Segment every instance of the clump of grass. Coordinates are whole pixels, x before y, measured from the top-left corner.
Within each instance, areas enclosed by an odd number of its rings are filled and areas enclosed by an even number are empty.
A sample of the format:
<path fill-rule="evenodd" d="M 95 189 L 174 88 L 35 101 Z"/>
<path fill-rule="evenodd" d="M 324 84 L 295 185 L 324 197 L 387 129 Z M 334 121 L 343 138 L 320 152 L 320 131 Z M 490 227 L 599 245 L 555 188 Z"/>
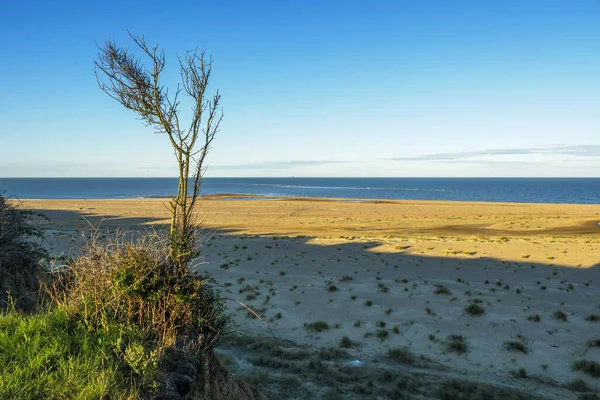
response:
<path fill-rule="evenodd" d="M 593 314 L 589 314 L 585 319 L 586 321 L 591 322 L 600 322 L 600 315 Z"/>
<path fill-rule="evenodd" d="M 350 348 L 356 345 L 351 339 L 346 336 L 343 336 L 340 341 L 339 346 L 343 348 Z"/>
<path fill-rule="evenodd" d="M 134 323 L 143 331 L 155 336 L 160 346 L 168 347 L 176 343 L 180 338 L 192 336 L 205 338 L 197 344 L 200 348 L 213 345 L 219 340 L 220 333 L 228 323 L 224 302 L 220 299 L 218 291 L 213 289 L 214 281 L 207 275 L 201 275 L 173 260 L 167 237 L 157 234 L 148 234 L 137 237 L 123 233 L 105 236 L 98 231 L 93 231 L 80 250 L 79 257 L 70 262 L 65 269 L 56 272 L 54 282 L 48 290 L 54 302 L 71 317 L 85 322 L 92 328 L 104 329 L 104 325 L 109 321 L 125 325 Z"/>
<path fill-rule="evenodd" d="M 390 348 L 388 351 L 388 357 L 393 360 L 402 363 L 410 364 L 416 362 L 416 357 L 409 348 L 405 347 L 399 348 Z"/>
<path fill-rule="evenodd" d="M 376 336 L 382 341 L 388 338 L 389 334 L 389 331 L 386 329 L 380 329 L 376 331 Z"/>
<path fill-rule="evenodd" d="M 445 344 L 448 351 L 455 352 L 459 354 L 465 354 L 468 350 L 468 346 L 466 338 L 462 335 L 448 335 L 447 339 Z"/>
<path fill-rule="evenodd" d="M 566 388 L 572 391 L 577 392 L 591 392 L 592 390 L 588 385 L 586 382 L 581 379 L 576 379 L 572 381 L 571 381 L 565 385 Z"/>
<path fill-rule="evenodd" d="M 539 322 L 541 321 L 541 317 L 537 314 L 533 315 L 529 315 L 527 318 L 527 320 L 534 322 Z"/>
<path fill-rule="evenodd" d="M 366 300 L 368 301 L 365 301 L 364 305 L 368 307 L 371 307 L 373 304 L 374 303 L 370 300 Z"/>
<path fill-rule="evenodd" d="M 559 320 L 565 322 L 567 321 L 567 316 L 563 311 L 559 310 L 556 310 L 552 315 L 552 316 L 554 319 Z"/>
<path fill-rule="evenodd" d="M 529 351 L 525 344 L 521 342 L 517 341 L 506 341 L 508 342 L 504 342 L 503 346 L 506 350 L 510 351 L 519 352 L 526 354 L 529 352 Z"/>
<path fill-rule="evenodd" d="M 591 348 L 593 347 L 600 348 L 600 339 L 595 339 L 587 342 L 588 347 Z"/>
<path fill-rule="evenodd" d="M 345 275 L 346 276 L 342 276 L 339 280 L 341 282 L 349 282 L 355 279 L 351 276 Z"/>
<path fill-rule="evenodd" d="M 472 316 L 480 316 L 484 314 L 486 312 L 485 311 L 482 307 L 477 304 L 473 304 L 475 303 L 471 304 L 465 308 L 465 312 Z"/>
<path fill-rule="evenodd" d="M 331 283 L 328 287 L 328 291 L 331 292 L 335 292 L 339 290 L 339 289 L 336 285 L 332 284 Z"/>
<path fill-rule="evenodd" d="M 437 284 L 435 290 L 434 289 L 434 294 L 445 295 L 451 295 L 452 293 L 451 291 L 444 286 L 440 284 Z"/>
<path fill-rule="evenodd" d="M 379 292 L 384 293 L 388 293 L 390 288 L 381 283 L 378 284 Z"/>
<path fill-rule="evenodd" d="M 528 378 L 528 374 L 525 368 L 521 368 L 517 371 L 517 374 L 520 378 L 524 379 Z"/>
<path fill-rule="evenodd" d="M 584 360 L 580 360 L 573 363 L 572 367 L 573 371 L 580 371 L 595 378 L 600 378 L 600 365 L 597 361 Z"/>
<path fill-rule="evenodd" d="M 320 332 L 325 331 L 330 329 L 330 327 L 328 323 L 324 321 L 315 321 L 317 322 L 309 323 L 304 325 L 306 329 L 311 331 Z"/>

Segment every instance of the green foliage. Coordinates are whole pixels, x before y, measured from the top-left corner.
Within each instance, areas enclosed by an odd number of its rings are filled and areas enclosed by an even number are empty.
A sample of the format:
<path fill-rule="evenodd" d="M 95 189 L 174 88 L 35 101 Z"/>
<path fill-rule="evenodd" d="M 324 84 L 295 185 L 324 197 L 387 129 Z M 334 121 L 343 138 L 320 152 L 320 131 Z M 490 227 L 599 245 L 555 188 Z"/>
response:
<path fill-rule="evenodd" d="M 567 316 L 563 311 L 559 310 L 556 310 L 552 315 L 553 318 L 561 321 L 566 322 L 567 320 Z"/>
<path fill-rule="evenodd" d="M 452 293 L 449 289 L 444 286 L 440 284 L 437 284 L 436 287 L 435 291 L 434 289 L 434 294 L 447 295 L 451 295 Z"/>
<path fill-rule="evenodd" d="M 398 362 L 411 364 L 415 362 L 416 358 L 413 354 L 408 347 L 404 347 L 400 348 L 390 348 L 388 351 L 388 357 Z"/>
<path fill-rule="evenodd" d="M 144 336 L 137 328 L 131 325 L 106 325 L 107 330 L 91 330 L 68 316 L 64 311 L 56 309 L 31 315 L 24 315 L 12 309 L 0 314 L 0 398 L 23 399 L 48 398 L 63 399 L 138 398 L 144 387 L 151 391 L 153 375 L 156 370 L 156 363 L 145 349 L 146 343 Z"/>
<path fill-rule="evenodd" d="M 459 354 L 465 354 L 468 350 L 468 346 L 466 338 L 462 335 L 449 335 L 445 344 L 448 351 L 455 352 Z"/>
<path fill-rule="evenodd" d="M 484 314 L 486 312 L 485 311 L 482 307 L 477 304 L 470 304 L 469 306 L 465 308 L 465 312 L 472 316 L 479 316 Z"/>
<path fill-rule="evenodd" d="M 504 349 L 515 352 L 521 352 L 527 354 L 529 351 L 525 344 L 521 342 L 517 341 L 508 341 L 503 344 Z"/>
<path fill-rule="evenodd" d="M 600 365 L 597 361 L 584 360 L 580 360 L 573 363 L 572 368 L 575 371 L 581 371 L 595 378 L 600 378 Z"/>
<path fill-rule="evenodd" d="M 589 314 L 585 319 L 586 321 L 591 322 L 600 322 L 600 315 L 594 314 Z"/>
<path fill-rule="evenodd" d="M 15 207 L 13 202 L 8 200 L 0 193 L 0 304 L 5 304 L 7 299 L 5 291 L 9 291 L 19 307 L 31 308 L 35 303 L 35 298 L 30 293 L 38 291 L 43 268 L 40 264 L 40 259 L 48 255 L 43 246 L 44 235 L 40 225 L 36 223 L 34 217 L 45 217 L 38 213 L 26 210 L 21 210 Z"/>
<path fill-rule="evenodd" d="M 315 321 L 317 322 L 306 324 L 305 323 L 305 328 L 312 331 L 320 332 L 331 329 L 328 323 L 324 321 Z"/>
<path fill-rule="evenodd" d="M 91 327 L 105 329 L 106 324 L 114 323 L 125 324 L 135 323 L 143 332 L 153 335 L 161 345 L 167 347 L 183 339 L 193 348 L 200 350 L 215 344 L 228 322 L 223 301 L 213 286 L 213 280 L 205 275 L 199 275 L 187 268 L 183 270 L 171 260 L 169 247 L 166 239 L 154 233 L 131 238 L 122 233 L 102 240 L 98 232 L 92 232 L 91 237 L 80 250 L 80 256 L 69 262 L 66 269 L 56 273 L 56 278 L 50 290 L 52 298 L 59 307 Z M 129 358 L 135 359 L 135 350 L 130 350 Z"/>
<path fill-rule="evenodd" d="M 541 317 L 537 314 L 533 315 L 530 315 L 526 318 L 530 321 L 535 322 L 539 322 L 541 321 Z"/>

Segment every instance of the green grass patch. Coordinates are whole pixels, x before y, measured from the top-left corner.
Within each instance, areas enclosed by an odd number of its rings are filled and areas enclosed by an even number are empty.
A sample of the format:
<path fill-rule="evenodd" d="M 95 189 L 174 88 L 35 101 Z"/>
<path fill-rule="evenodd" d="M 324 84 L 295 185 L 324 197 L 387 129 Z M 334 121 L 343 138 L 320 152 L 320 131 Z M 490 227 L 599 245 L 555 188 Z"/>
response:
<path fill-rule="evenodd" d="M 580 360 L 573 363 L 572 368 L 575 371 L 580 371 L 591 376 L 595 378 L 600 378 L 600 364 L 595 361 L 584 360 Z"/>
<path fill-rule="evenodd" d="M 325 331 L 330 329 L 330 327 L 328 323 L 324 321 L 315 321 L 317 322 L 305 324 L 305 328 L 308 330 L 312 331 L 319 332 Z"/>
<path fill-rule="evenodd" d="M 586 321 L 591 322 L 600 322 L 600 315 L 593 314 L 589 314 L 585 319 Z"/>
<path fill-rule="evenodd" d="M 59 398 L 63 399 L 82 398 L 137 398 L 141 388 L 140 373 L 150 374 L 156 367 L 154 358 L 146 351 L 142 335 L 134 327 L 110 326 L 109 331 L 91 330 L 69 318 L 65 313 L 59 310 L 54 310 L 31 315 L 24 315 L 14 311 L 7 311 L 0 314 L 0 398 L 30 399 L 39 398 Z"/>
<path fill-rule="evenodd" d="M 392 348 L 388 350 L 388 356 L 389 358 L 401 363 L 405 363 L 410 364 L 416 362 L 416 357 L 408 347 L 402 347 L 400 348 Z"/>
<path fill-rule="evenodd" d="M 485 311 L 482 307 L 477 304 L 470 304 L 469 306 L 465 308 L 465 312 L 472 316 L 480 316 L 484 314 L 486 312 Z"/>
<path fill-rule="evenodd" d="M 529 351 L 525 344 L 521 342 L 517 341 L 506 341 L 508 342 L 504 342 L 503 346 L 505 350 L 516 352 L 520 352 L 526 354 L 529 352 Z"/>
<path fill-rule="evenodd" d="M 567 315 L 563 312 L 560 310 L 556 310 L 552 315 L 553 318 L 560 321 L 566 322 L 567 320 Z"/>
<path fill-rule="evenodd" d="M 468 346 L 466 338 L 462 335 L 448 335 L 445 345 L 447 350 L 451 352 L 455 352 L 459 354 L 465 354 L 468 350 Z"/>

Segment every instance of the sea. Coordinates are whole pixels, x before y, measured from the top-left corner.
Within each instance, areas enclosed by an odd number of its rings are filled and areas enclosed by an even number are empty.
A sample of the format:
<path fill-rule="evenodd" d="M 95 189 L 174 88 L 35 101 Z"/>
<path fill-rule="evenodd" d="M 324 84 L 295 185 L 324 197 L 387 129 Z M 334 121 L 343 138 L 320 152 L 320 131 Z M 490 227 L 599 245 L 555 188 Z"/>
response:
<path fill-rule="evenodd" d="M 226 198 L 234 200 L 236 195 L 248 195 L 255 199 L 292 197 L 398 200 L 434 200 L 538 203 L 600 204 L 600 178 L 318 178 L 291 177 L 287 178 L 203 178 L 202 194 L 227 194 Z M 177 191 L 177 178 L 0 178 L 0 195 L 22 199 L 135 199 L 173 196 Z"/>

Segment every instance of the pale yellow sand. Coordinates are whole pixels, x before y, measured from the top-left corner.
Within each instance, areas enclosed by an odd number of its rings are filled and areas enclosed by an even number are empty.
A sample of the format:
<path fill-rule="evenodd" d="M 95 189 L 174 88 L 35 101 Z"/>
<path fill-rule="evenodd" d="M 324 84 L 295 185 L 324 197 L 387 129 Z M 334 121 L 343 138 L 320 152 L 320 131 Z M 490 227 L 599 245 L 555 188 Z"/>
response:
<path fill-rule="evenodd" d="M 580 377 L 598 391 L 600 381 L 570 369 L 573 362 L 580 359 L 600 361 L 600 348 L 588 348 L 586 341 L 600 338 L 600 323 L 585 320 L 591 314 L 600 315 L 600 205 L 559 205 L 439 202 L 363 202 L 312 200 L 267 201 L 235 200 L 203 200 L 198 214 L 215 235 L 203 248 L 203 258 L 197 268 L 210 271 L 221 285 L 226 296 L 246 302 L 266 318 L 277 336 L 313 346 L 336 346 L 344 335 L 361 345 L 349 350 L 353 357 L 371 365 L 386 365 L 386 349 L 405 346 L 456 373 L 483 382 L 493 382 L 514 387 L 551 399 L 576 398 L 575 394 L 547 383 L 563 384 Z M 98 223 L 110 228 L 127 226 L 139 229 L 151 224 L 168 222 L 163 200 L 80 200 L 64 201 L 26 200 L 23 207 L 43 211 L 52 219 L 49 236 L 56 251 L 66 252 L 75 242 L 77 224 Z M 265 326 L 231 303 L 239 331 L 267 334 Z M 443 343 L 450 334 L 465 335 L 470 351 L 462 355 L 447 351 Z M 306 329 L 303 324 L 325 320 L 332 328 L 317 334 Z M 522 341 L 529 353 L 512 352 L 503 348 L 506 341 Z M 476 301 L 486 312 L 477 317 L 466 314 L 465 308 Z M 522 367 L 534 378 L 519 381 L 510 374 Z M 554 319 L 552 315 L 557 309 L 567 314 L 567 322 Z M 437 285 L 443 285 L 451 294 L 435 294 Z M 389 333 L 383 341 L 376 336 L 382 329 Z M 527 317 L 539 314 L 541 322 L 531 322 Z"/>

